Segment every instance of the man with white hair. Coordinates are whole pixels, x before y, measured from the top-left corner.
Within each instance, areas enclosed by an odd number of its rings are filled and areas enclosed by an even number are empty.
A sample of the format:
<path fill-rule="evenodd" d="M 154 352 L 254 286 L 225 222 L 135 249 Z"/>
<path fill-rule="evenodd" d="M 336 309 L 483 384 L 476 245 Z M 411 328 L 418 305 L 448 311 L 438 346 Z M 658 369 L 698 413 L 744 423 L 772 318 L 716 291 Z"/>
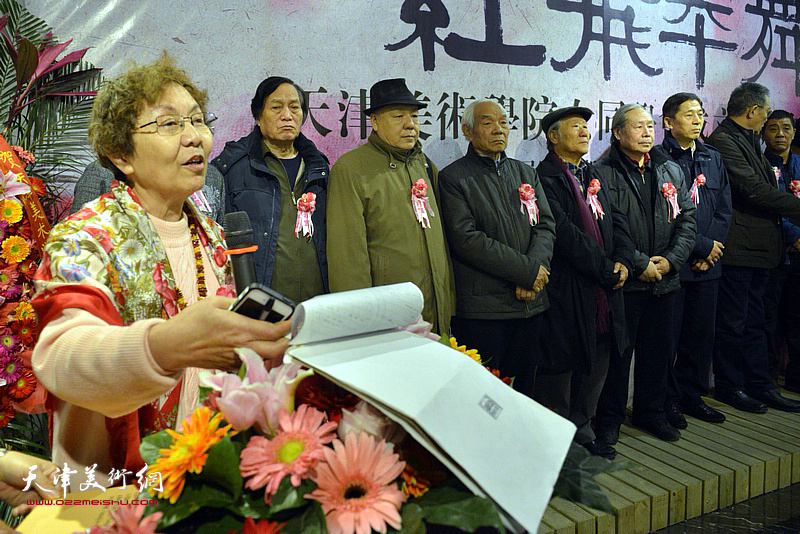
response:
<path fill-rule="evenodd" d="M 598 438 L 611 445 L 617 441 L 620 425 L 625 420 L 631 360 L 635 349 L 634 382 L 632 424 L 664 441 L 677 441 L 681 433 L 668 422 L 665 410 L 668 370 L 675 352 L 673 339 L 674 309 L 680 282 L 678 274 L 694 249 L 696 208 L 689 198 L 681 167 L 661 153 L 651 152 L 655 142 L 655 126 L 651 114 L 640 104 L 625 104 L 617 111 L 612 120 L 612 143 L 609 156 L 593 167 L 603 187 L 608 187 L 612 203 L 626 215 L 634 244 L 633 269 L 623 291 L 627 329 L 632 346 L 623 351 L 613 350 L 605 384 L 599 400 L 595 422 L 595 432 Z"/>
<path fill-rule="evenodd" d="M 459 343 L 478 350 L 483 360 L 506 376 L 515 378 L 514 388 L 525 394 L 532 396 L 538 357 L 539 314 L 548 307 L 546 291 L 555 235 L 555 224 L 536 171 L 522 162 L 507 157 L 505 153 L 510 129 L 508 118 L 503 108 L 493 101 L 479 100 L 467 106 L 462 119 L 462 130 L 469 143 L 466 155 L 440 171 L 440 196 L 444 228 L 450 247 L 456 283 L 456 314 L 452 323 L 452 330 Z"/>

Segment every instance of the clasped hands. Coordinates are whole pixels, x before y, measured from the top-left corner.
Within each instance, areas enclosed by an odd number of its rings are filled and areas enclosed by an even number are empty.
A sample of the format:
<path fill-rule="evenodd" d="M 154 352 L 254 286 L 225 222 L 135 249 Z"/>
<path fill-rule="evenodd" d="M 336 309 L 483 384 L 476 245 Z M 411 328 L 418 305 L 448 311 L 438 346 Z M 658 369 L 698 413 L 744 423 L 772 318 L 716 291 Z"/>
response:
<path fill-rule="evenodd" d="M 647 282 L 655 282 L 659 281 L 671 270 L 671 266 L 668 260 L 662 256 L 652 256 L 650 259 L 647 267 L 643 273 L 638 277 L 640 281 Z"/>
<path fill-rule="evenodd" d="M 535 299 L 538 293 L 542 291 L 544 287 L 549 281 L 549 271 L 544 266 L 540 266 L 538 273 L 533 285 L 533 288 L 529 290 L 519 286 L 516 287 L 516 297 L 518 300 L 531 301 Z"/>
<path fill-rule="evenodd" d="M 717 261 L 722 257 L 723 253 L 724 245 L 718 241 L 714 241 L 714 245 L 710 254 L 706 259 L 697 259 L 692 265 L 691 270 L 697 272 L 703 272 L 707 271 L 714 266 Z"/>

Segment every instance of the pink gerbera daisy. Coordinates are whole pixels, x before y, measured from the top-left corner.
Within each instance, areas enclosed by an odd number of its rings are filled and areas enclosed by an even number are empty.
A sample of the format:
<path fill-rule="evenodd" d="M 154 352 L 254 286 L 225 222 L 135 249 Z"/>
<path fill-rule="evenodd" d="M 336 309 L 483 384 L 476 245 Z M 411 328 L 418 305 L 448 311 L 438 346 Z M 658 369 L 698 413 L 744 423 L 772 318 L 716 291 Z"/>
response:
<path fill-rule="evenodd" d="M 276 492 L 283 478 L 287 475 L 291 475 L 291 482 L 295 487 L 299 486 L 302 480 L 312 475 L 311 471 L 324 457 L 325 445 L 333 441 L 337 423 L 325 422 L 326 414 L 307 405 L 301 405 L 291 416 L 284 411 L 279 418 L 279 432 L 270 440 L 262 436 L 253 436 L 241 454 L 240 470 L 243 477 L 251 477 L 246 484 L 246 488 L 257 489 L 265 486 L 265 500 L 268 504 Z"/>
<path fill-rule="evenodd" d="M 114 525 L 103 527 L 94 527 L 90 530 L 90 534 L 156 534 L 157 524 L 163 516 L 163 512 L 156 512 L 142 519 L 147 505 L 141 504 L 137 505 L 128 504 L 121 505 L 115 510 L 110 512 L 111 516 L 114 521 Z"/>
<path fill-rule="evenodd" d="M 21 375 L 24 368 L 21 361 L 11 352 L 11 358 L 6 361 L 0 368 L 0 379 L 5 380 L 5 384 L 10 384 L 18 380 Z"/>
<path fill-rule="evenodd" d="M 401 528 L 400 507 L 407 498 L 394 482 L 404 469 L 405 462 L 398 461 L 398 455 L 388 451 L 385 441 L 376 442 L 372 435 L 348 433 L 344 443 L 339 440 L 333 441 L 333 449 L 325 448 L 326 461 L 318 466 L 315 481 L 319 487 L 307 496 L 320 502 L 326 517 L 330 534 L 368 534 L 373 530 L 383 533 L 387 532 L 387 524 L 396 530 Z"/>

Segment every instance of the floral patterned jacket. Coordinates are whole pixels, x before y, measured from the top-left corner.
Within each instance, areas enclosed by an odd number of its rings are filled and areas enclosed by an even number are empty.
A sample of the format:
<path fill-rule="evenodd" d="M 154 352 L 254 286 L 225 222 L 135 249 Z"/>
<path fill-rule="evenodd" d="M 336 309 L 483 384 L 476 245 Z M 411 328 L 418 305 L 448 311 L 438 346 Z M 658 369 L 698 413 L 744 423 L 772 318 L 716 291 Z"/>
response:
<path fill-rule="evenodd" d="M 74 308 L 86 310 L 111 325 L 130 325 L 136 321 L 171 317 L 179 311 L 179 292 L 164 248 L 155 228 L 133 191 L 123 184 L 115 183 L 112 191 L 85 205 L 85 207 L 54 227 L 44 248 L 42 263 L 35 276 L 36 296 L 32 302 L 41 328 L 61 315 L 64 310 Z M 156 400 L 126 415 L 105 419 L 110 466 L 136 473 L 144 464 L 139 452 L 140 436 L 150 434 Z M 198 236 L 208 255 L 213 271 L 205 276 L 216 276 L 220 287 L 218 294 L 233 296 L 232 271 L 225 252 L 224 236 L 220 227 L 209 218 L 202 216 L 191 200 L 187 200 L 186 208 L 198 224 Z M 53 413 L 62 410 L 63 404 L 53 394 L 47 394 L 46 407 L 51 416 L 50 439 L 53 443 Z"/>
<path fill-rule="evenodd" d="M 174 316 L 178 311 L 178 295 L 175 280 L 163 246 L 153 225 L 132 189 L 123 184 L 115 184 L 111 192 L 101 196 L 53 228 L 44 250 L 43 260 L 36 277 L 36 288 L 39 295 L 67 284 L 88 284 L 103 291 L 113 302 L 125 325 L 143 319 Z M 199 225 L 199 237 L 209 257 L 213 259 L 213 269 L 223 293 L 231 296 L 232 272 L 226 257 L 224 239 L 221 229 L 214 221 L 202 215 L 191 201 L 187 200 L 186 205 Z"/>

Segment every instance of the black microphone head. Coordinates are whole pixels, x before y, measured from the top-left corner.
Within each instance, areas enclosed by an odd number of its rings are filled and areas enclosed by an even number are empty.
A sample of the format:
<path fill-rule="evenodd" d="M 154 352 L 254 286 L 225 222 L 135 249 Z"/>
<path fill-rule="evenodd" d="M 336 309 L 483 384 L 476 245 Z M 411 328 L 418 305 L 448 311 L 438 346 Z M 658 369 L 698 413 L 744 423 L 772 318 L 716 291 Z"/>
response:
<path fill-rule="evenodd" d="M 248 214 L 244 211 L 237 211 L 239 212 L 225 213 L 223 225 L 227 245 L 229 249 L 237 249 L 253 246 L 252 232 L 253 232 Z"/>

